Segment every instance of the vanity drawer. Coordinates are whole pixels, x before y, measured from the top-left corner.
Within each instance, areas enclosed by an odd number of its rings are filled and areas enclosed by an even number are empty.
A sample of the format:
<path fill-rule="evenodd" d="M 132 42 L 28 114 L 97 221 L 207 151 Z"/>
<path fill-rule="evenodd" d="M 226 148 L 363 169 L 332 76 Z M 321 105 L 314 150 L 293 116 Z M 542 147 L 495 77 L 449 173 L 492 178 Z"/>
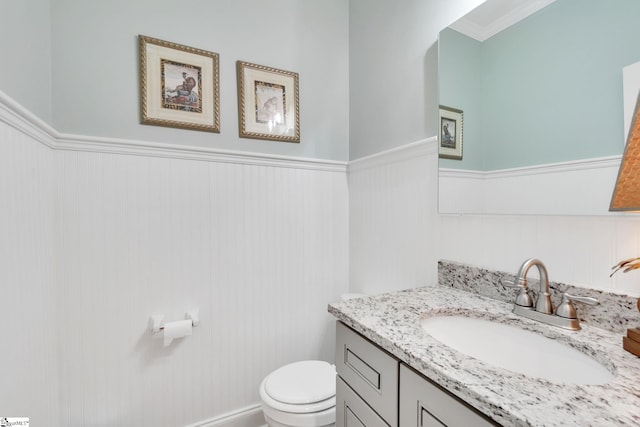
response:
<path fill-rule="evenodd" d="M 336 427 L 387 427 L 386 423 L 338 376 L 336 382 Z"/>
<path fill-rule="evenodd" d="M 398 373 L 399 361 L 394 358 L 360 335 L 340 322 L 337 322 L 336 337 L 336 370 L 340 377 L 377 413 L 392 427 L 397 426 L 398 414 L 397 398 L 398 394 Z"/>
<path fill-rule="evenodd" d="M 459 426 L 494 427 L 499 425 L 488 418 L 456 397 L 443 390 L 408 367 L 402 364 L 400 368 L 400 425 L 404 427 L 446 427 Z"/>

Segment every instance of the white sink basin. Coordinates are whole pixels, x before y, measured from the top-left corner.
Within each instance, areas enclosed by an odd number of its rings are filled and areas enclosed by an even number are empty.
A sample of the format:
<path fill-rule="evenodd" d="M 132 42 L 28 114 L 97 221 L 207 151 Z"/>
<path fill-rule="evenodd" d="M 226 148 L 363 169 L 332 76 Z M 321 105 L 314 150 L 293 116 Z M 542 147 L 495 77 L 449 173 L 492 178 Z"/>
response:
<path fill-rule="evenodd" d="M 536 378 L 541 378 L 556 383 L 592 385 L 605 384 L 612 380 L 614 376 L 610 371 L 594 359 L 577 350 L 562 343 L 535 333 L 513 326 L 471 317 L 459 316 L 434 316 L 421 321 L 421 328 L 439 341 L 460 352 L 491 365 Z"/>

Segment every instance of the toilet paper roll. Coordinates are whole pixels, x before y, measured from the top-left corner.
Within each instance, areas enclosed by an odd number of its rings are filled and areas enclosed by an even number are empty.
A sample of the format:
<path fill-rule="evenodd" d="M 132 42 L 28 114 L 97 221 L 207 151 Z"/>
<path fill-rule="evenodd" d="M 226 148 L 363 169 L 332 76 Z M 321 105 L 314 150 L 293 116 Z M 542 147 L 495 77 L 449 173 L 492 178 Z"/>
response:
<path fill-rule="evenodd" d="M 192 335 L 192 322 L 189 318 L 189 320 L 185 320 L 170 322 L 164 324 L 164 346 L 166 347 L 171 343 L 173 339 Z"/>

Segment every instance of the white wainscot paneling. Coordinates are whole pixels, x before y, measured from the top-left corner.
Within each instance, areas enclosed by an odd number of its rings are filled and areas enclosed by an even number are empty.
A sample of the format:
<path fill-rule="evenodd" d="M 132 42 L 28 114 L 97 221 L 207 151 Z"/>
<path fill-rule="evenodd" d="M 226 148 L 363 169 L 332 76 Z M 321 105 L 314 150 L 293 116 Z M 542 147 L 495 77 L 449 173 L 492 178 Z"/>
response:
<path fill-rule="evenodd" d="M 59 415 L 56 335 L 58 307 L 53 273 L 54 269 L 53 188 L 52 151 L 12 126 L 0 107 L 0 302 L 0 328 L 2 339 L 2 350 L 0 354 L 0 416 L 29 417 L 33 425 L 56 425 Z"/>
<path fill-rule="evenodd" d="M 434 137 L 352 162 L 349 167 L 350 229 L 350 286 L 354 292 L 376 293 L 432 284 L 436 280 L 437 274 L 435 230 L 438 218 L 434 201 L 437 189 L 437 145 Z"/>
<path fill-rule="evenodd" d="M 350 273 L 352 290 L 373 293 L 437 283 L 430 269 L 440 259 L 455 261 L 491 269 L 516 273 L 523 260 L 536 256 L 546 262 L 551 280 L 594 289 L 640 296 L 637 273 L 619 274 L 610 279 L 611 266 L 622 260 L 640 255 L 640 216 L 632 214 L 583 215 L 463 214 L 434 214 L 433 201 L 436 189 L 437 153 L 428 149 L 428 144 L 416 143 L 353 162 L 349 167 L 350 211 Z M 548 176 L 566 173 L 574 180 L 571 186 L 584 179 L 582 193 L 562 197 L 578 198 L 582 204 L 606 213 L 611 192 L 609 178 L 619 159 L 596 161 L 592 171 L 587 166 L 589 162 L 563 170 L 545 169 L 539 172 Z M 473 177 L 461 187 L 469 197 L 478 199 L 479 185 Z M 506 191 L 513 191 L 506 182 L 514 177 L 503 176 L 496 179 Z M 603 195 L 609 183 L 606 200 L 593 200 L 593 193 Z M 443 188 L 441 179 L 439 188 L 442 196 Z M 600 175 L 601 169 L 605 171 L 605 177 Z M 525 180 L 531 173 L 523 173 Z"/>
<path fill-rule="evenodd" d="M 547 265 L 550 280 L 588 288 L 636 296 L 640 296 L 639 276 L 634 272 L 609 277 L 611 267 L 621 260 L 638 256 L 640 252 L 640 216 L 632 215 L 591 216 L 487 215 L 442 215 L 440 219 L 440 240 L 438 246 L 438 258 L 456 261 L 481 267 L 515 274 L 523 261 L 531 257 L 537 257 Z"/>
<path fill-rule="evenodd" d="M 620 163 L 620 156 L 615 156 L 560 163 L 486 172 L 449 169 L 439 169 L 439 213 L 476 214 L 519 214 L 542 215 L 609 215 L 608 209 Z"/>
<path fill-rule="evenodd" d="M 441 213 L 439 253 L 438 258 L 466 263 L 492 269 L 515 273 L 523 261 L 531 257 L 541 258 L 548 267 L 551 280 L 579 286 L 632 295 L 640 295 L 640 288 L 632 274 L 619 274 L 610 278 L 611 267 L 621 260 L 638 256 L 640 252 L 640 219 L 637 215 L 607 212 L 620 163 L 620 156 L 610 157 L 484 173 L 464 171 L 440 170 L 439 209 Z"/>
<path fill-rule="evenodd" d="M 110 425 L 173 426 L 193 423 L 258 403 L 258 384 L 267 373 L 285 363 L 308 358 L 332 360 L 333 326 L 325 305 L 347 290 L 348 236 L 346 174 L 332 171 L 71 151 L 57 152 L 58 189 L 58 227 L 63 231 L 58 250 L 66 255 L 61 265 L 60 285 L 66 308 L 60 342 L 63 352 L 63 403 L 69 418 L 63 421 L 68 425 Z M 152 340 L 146 328 L 150 314 L 163 313 L 168 320 L 183 318 L 185 309 L 199 307 L 202 321 L 191 336 L 163 348 L 160 340 Z"/>
<path fill-rule="evenodd" d="M 153 426 L 252 427 L 262 424 L 257 387 L 265 375 L 277 367 L 301 359 L 333 360 L 334 320 L 327 312 L 327 304 L 348 290 L 348 200 L 345 163 L 284 157 L 59 134 L 0 92 L 0 250 L 3 309 L 0 313 L 5 341 L 0 358 L 3 388 L 0 392 L 1 416 L 27 416 L 37 425 L 62 426 Z M 191 307 L 200 309 L 201 323 L 189 337 L 175 341 L 167 348 L 147 330 L 150 315 L 165 314 L 165 320 L 180 320 Z"/>

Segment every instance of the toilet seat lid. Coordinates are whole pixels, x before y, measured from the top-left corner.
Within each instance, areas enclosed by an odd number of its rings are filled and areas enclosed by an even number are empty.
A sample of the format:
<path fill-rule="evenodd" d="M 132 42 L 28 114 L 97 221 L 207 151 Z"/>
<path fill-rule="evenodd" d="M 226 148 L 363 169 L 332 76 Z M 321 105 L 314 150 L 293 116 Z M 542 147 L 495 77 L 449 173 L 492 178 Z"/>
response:
<path fill-rule="evenodd" d="M 264 386 L 265 392 L 273 399 L 283 403 L 292 404 L 308 404 L 323 401 L 335 396 L 335 374 L 336 376 L 335 367 L 324 361 L 302 361 L 286 365 L 276 370 L 266 378 Z"/>

